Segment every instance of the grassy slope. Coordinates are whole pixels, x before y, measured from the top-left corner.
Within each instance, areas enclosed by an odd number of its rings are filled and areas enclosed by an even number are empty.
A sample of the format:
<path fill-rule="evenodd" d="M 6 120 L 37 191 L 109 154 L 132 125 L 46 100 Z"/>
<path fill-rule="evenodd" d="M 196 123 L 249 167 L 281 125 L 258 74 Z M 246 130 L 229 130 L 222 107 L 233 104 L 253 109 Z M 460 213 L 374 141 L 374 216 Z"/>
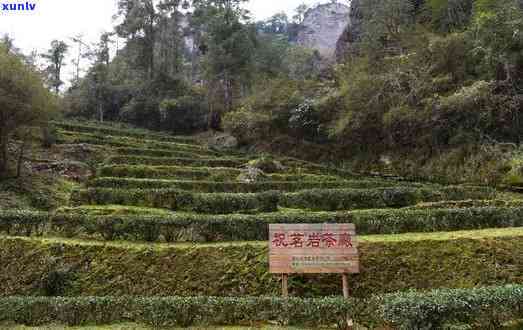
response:
<path fill-rule="evenodd" d="M 212 244 L 149 244 L 124 241 L 109 242 L 92 240 L 52 238 L 23 238 L 0 236 L 0 262 L 5 265 L 0 273 L 0 296 L 21 295 L 47 295 L 51 286 L 55 295 L 77 296 L 134 295 L 186 296 L 201 295 L 227 296 L 278 295 L 280 290 L 279 278 L 268 273 L 267 242 L 239 242 Z M 437 233 L 359 236 L 362 268 L 361 274 L 351 276 L 350 291 L 355 297 L 367 297 L 372 294 L 411 289 L 421 290 L 444 287 L 461 288 L 523 282 L 523 228 L 510 228 Z M 162 155 L 191 154 L 195 157 L 217 157 L 218 153 L 194 144 L 192 140 L 185 141 L 163 135 L 150 136 L 148 131 L 109 128 L 105 131 L 90 132 L 91 128 L 81 127 L 82 133 L 60 133 L 65 143 L 84 142 L 103 146 L 108 152 L 103 156 L 125 155 L 140 152 Z M 339 275 L 320 275 L 316 276 L 292 276 L 290 282 L 291 295 L 303 296 L 339 295 L 341 288 Z M 154 213 L 159 215 L 170 213 L 164 210 L 112 206 L 108 207 L 91 207 L 93 212 L 120 214 Z M 339 173 L 332 169 L 287 159 L 284 163 L 316 174 Z M 104 327 L 84 327 L 80 329 L 102 329 L 121 330 L 146 328 L 134 323 Z M 141 163 L 155 159 L 128 159 L 119 156 L 123 162 L 135 161 Z M 57 325 L 37 329 L 54 330 L 63 328 Z M 153 169 L 145 168 L 143 177 L 147 178 Z M 133 147 L 137 150 L 118 150 L 117 147 Z M 35 329 L 5 325 L 10 329 Z M 265 327 L 264 329 L 291 329 Z M 245 163 L 243 158 L 238 164 Z"/>
<path fill-rule="evenodd" d="M 181 245 L 169 246 L 161 244 L 151 245 L 144 244 L 87 242 L 75 240 L 2 238 L 0 242 L 0 259 L 6 267 L 0 275 L 0 295 L 43 295 L 42 288 L 38 283 L 58 271 L 65 275 L 63 295 L 159 295 L 163 296 L 180 295 L 184 296 L 203 295 L 233 296 L 278 294 L 280 290 L 278 278 L 268 273 L 267 248 L 265 243 L 260 242 L 250 243 L 244 242 L 224 244 Z M 444 287 L 454 288 L 523 283 L 523 228 L 516 229 L 455 233 L 400 235 L 398 239 L 381 236 L 362 238 L 360 245 L 362 273 L 351 277 L 351 292 L 358 297 L 407 289 L 428 289 Z M 339 275 L 322 275 L 318 276 L 292 276 L 290 285 L 292 294 L 302 296 L 335 295 L 340 293 Z"/>

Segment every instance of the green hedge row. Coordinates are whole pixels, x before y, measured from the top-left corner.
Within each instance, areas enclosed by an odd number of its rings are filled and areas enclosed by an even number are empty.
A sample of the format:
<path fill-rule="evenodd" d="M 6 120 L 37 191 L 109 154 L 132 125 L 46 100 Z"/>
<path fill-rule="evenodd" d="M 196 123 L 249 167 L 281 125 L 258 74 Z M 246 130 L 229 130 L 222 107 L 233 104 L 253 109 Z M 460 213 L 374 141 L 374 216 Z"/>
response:
<path fill-rule="evenodd" d="M 450 186 L 446 187 L 430 188 L 401 187 L 366 189 L 316 189 L 292 193 L 282 194 L 280 200 L 279 205 L 285 207 L 292 208 L 307 209 L 319 211 L 327 211 L 397 207 L 404 207 L 414 205 L 421 202 L 433 202 L 447 200 L 482 199 L 489 199 L 495 197 L 495 191 L 489 188 L 479 187 Z"/>
<path fill-rule="evenodd" d="M 353 172 L 331 165 L 325 165 L 303 160 L 297 158 L 289 157 L 284 157 L 277 160 L 281 161 L 285 166 L 291 167 L 305 169 L 310 173 L 322 175 L 334 175 L 346 178 L 359 178 L 362 176 Z"/>
<path fill-rule="evenodd" d="M 412 207 L 416 209 L 428 209 L 451 208 L 466 208 L 489 207 L 517 207 L 515 208 L 523 207 L 523 199 L 519 199 L 503 200 L 499 199 L 481 200 L 477 200 L 472 199 L 468 200 L 446 201 L 427 203 L 421 203 L 417 205 Z"/>
<path fill-rule="evenodd" d="M 407 188 L 401 187 L 366 189 L 324 189 L 304 190 L 293 193 L 285 193 L 277 191 L 270 191 L 259 193 L 196 193 L 175 189 L 127 189 L 91 188 L 74 191 L 71 198 L 73 205 L 91 204 L 96 205 L 107 205 L 111 204 L 163 208 L 181 211 L 190 211 L 214 214 L 224 214 L 259 210 L 270 212 L 277 210 L 278 206 L 290 208 L 305 209 L 321 211 L 330 211 L 381 208 L 396 208 L 414 205 L 420 202 L 447 200 L 488 199 L 494 196 L 495 192 L 488 188 L 451 186 L 438 189 L 420 188 Z"/>
<path fill-rule="evenodd" d="M 26 236 L 37 235 L 41 235 L 52 222 L 48 213 L 46 212 L 36 212 L 20 210 L 12 210 L 8 211 L 0 211 L 0 232 L 4 232 L 9 235 L 13 234 Z"/>
<path fill-rule="evenodd" d="M 171 210 L 212 214 L 223 214 L 249 212 L 273 212 L 277 210 L 279 196 L 278 192 L 272 191 L 257 193 L 241 193 L 237 194 L 223 193 L 194 193 L 186 191 L 174 189 L 127 189 L 90 188 L 83 190 L 75 190 L 70 198 L 74 205 L 90 204 L 93 205 L 106 205 L 110 204 L 138 206 L 160 208 L 166 208 Z"/>
<path fill-rule="evenodd" d="M 96 126 L 85 124 L 75 123 L 53 122 L 55 126 L 64 130 L 68 131 L 84 133 L 101 134 L 115 136 L 125 136 L 139 138 L 144 138 L 177 143 L 190 144 L 196 144 L 198 143 L 195 138 L 174 136 L 164 134 L 160 134 L 153 132 L 134 128 L 130 129 L 125 129 L 99 126 L 97 123 Z"/>
<path fill-rule="evenodd" d="M 63 240 L 56 238 L 13 238 L 0 236 L 0 261 L 2 268 L 0 275 L 0 296 L 24 295 L 87 296 L 107 295 L 116 296 L 201 296 L 260 296 L 281 294 L 280 277 L 269 274 L 268 259 L 268 246 L 265 242 L 248 244 L 242 243 L 156 245 L 127 242 L 101 242 L 90 239 Z M 523 284 L 523 254 L 523 237 L 518 230 L 500 232 L 499 237 L 488 231 L 469 232 L 461 236 L 441 235 L 439 240 L 433 235 L 424 239 L 422 234 L 397 236 L 392 239 L 371 240 L 361 239 L 359 245 L 361 274 L 351 276 L 349 287 L 352 296 L 358 298 L 410 289 L 428 290 L 442 287 L 453 288 L 467 288 L 492 285 Z M 291 296 L 310 297 L 341 295 L 341 279 L 339 275 L 292 275 L 289 280 L 289 288 Z"/>
<path fill-rule="evenodd" d="M 234 214 L 230 215 L 182 214 L 167 215 L 163 214 L 135 215 L 107 215 L 103 216 L 86 214 L 70 213 L 66 210 L 53 215 L 35 212 L 0 212 L 0 230 L 13 234 L 25 235 L 38 234 L 49 231 L 71 237 L 83 234 L 99 235 L 109 240 L 118 239 L 127 239 L 142 240 L 154 242 L 163 238 L 166 242 L 183 241 L 261 241 L 268 240 L 268 225 L 278 223 L 355 223 L 359 235 L 450 231 L 494 228 L 523 227 L 523 207 L 514 208 L 433 209 L 421 210 L 392 209 L 347 212 L 301 213 L 273 213 L 253 215 Z"/>
<path fill-rule="evenodd" d="M 186 151 L 199 152 L 216 153 L 211 150 L 198 145 L 156 141 L 157 140 L 138 139 L 129 137 L 121 136 L 100 135 L 85 133 L 74 133 L 61 131 L 58 135 L 57 140 L 58 143 L 82 143 L 115 147 L 130 147 L 144 149 L 144 148 L 153 149 L 158 149 L 178 151 Z"/>
<path fill-rule="evenodd" d="M 122 178 L 109 177 L 102 177 L 91 180 L 88 184 L 89 187 L 123 189 L 160 189 L 164 188 L 177 189 L 206 193 L 252 193 L 273 190 L 292 192 L 303 190 L 318 189 L 352 188 L 357 189 L 393 186 L 398 183 L 392 182 L 387 183 L 377 181 L 355 180 L 321 181 L 262 181 L 250 183 L 245 182 L 231 181 L 218 182 L 214 181 L 189 181 L 154 179 Z"/>
<path fill-rule="evenodd" d="M 173 157 L 171 158 L 179 157 L 183 157 L 187 158 L 192 157 L 210 157 L 216 155 L 210 152 L 202 151 L 181 151 L 158 149 L 154 149 L 132 148 L 125 148 L 121 147 L 119 148 L 115 148 L 114 151 L 116 154 L 124 156 L 129 155 L 136 155 L 152 157 Z"/>
<path fill-rule="evenodd" d="M 176 179 L 203 180 L 212 178 L 216 181 L 219 181 L 213 178 L 219 178 L 222 180 L 234 180 L 243 172 L 238 168 L 202 167 L 163 166 L 125 165 L 108 165 L 101 167 L 98 171 L 98 176 L 103 177 L 122 177 L 141 178 L 145 179 L 149 178 L 160 179 Z"/>
<path fill-rule="evenodd" d="M 239 298 L 209 297 L 140 297 L 130 298 L 108 297 L 74 297 L 64 298 L 42 297 L 12 297 L 0 298 L 0 322 L 10 322 L 32 326 L 37 326 L 53 323 L 59 323 L 71 326 L 94 325 L 104 325 L 123 322 L 132 322 L 148 325 L 157 328 L 171 326 L 189 327 L 194 326 L 254 324 L 272 322 L 284 325 L 311 326 L 331 326 L 336 323 L 341 328 L 348 315 L 358 324 L 369 327 L 386 326 L 403 329 L 439 329 L 448 326 L 481 326 L 485 328 L 500 328 L 504 322 L 516 320 L 523 317 L 523 286 L 519 285 L 461 290 L 443 289 L 425 293 L 421 292 L 400 293 L 365 299 L 350 299 L 334 298 L 313 299 L 291 298 L 287 299 L 266 297 L 262 298 L 248 297 Z"/>
<path fill-rule="evenodd" d="M 0 321 L 37 326 L 52 323 L 60 323 L 70 326 L 93 325 L 104 325 L 123 322 L 133 322 L 159 328 L 173 326 L 182 327 L 199 326 L 252 324 L 265 321 L 275 321 L 281 324 L 304 325 L 329 325 L 343 321 L 344 317 L 352 312 L 354 301 L 337 298 L 312 299 L 250 298 L 198 297 L 139 297 L 135 298 L 97 297 L 54 298 L 46 297 L 9 297 L 0 299 Z"/>
<path fill-rule="evenodd" d="M 191 166 L 196 167 L 200 166 L 205 167 L 239 167 L 247 161 L 246 159 L 233 157 L 229 158 L 198 158 L 178 157 L 174 158 L 160 157 L 132 156 L 116 156 L 114 157 L 110 157 L 106 162 L 107 164 L 122 165 L 138 165 L 161 166 Z"/>
<path fill-rule="evenodd" d="M 131 178 L 154 179 L 180 179 L 199 180 L 212 179 L 212 181 L 234 181 L 243 171 L 237 168 L 202 167 L 170 166 L 127 165 L 107 165 L 100 168 L 98 172 L 98 176 L 103 177 L 118 177 L 122 178 L 127 177 Z M 286 173 L 284 174 L 268 174 L 265 180 L 274 181 L 313 181 L 317 182 L 334 181 L 342 180 L 342 178 L 334 176 L 309 174 L 305 173 L 300 174 Z"/>
<path fill-rule="evenodd" d="M 435 290 L 427 293 L 417 292 L 398 293 L 385 296 L 378 310 L 382 319 L 394 328 L 415 330 L 420 329 L 446 329 L 452 326 L 466 328 L 501 329 L 506 321 L 520 321 L 523 316 L 523 285 L 513 285 L 503 287 L 490 287 L 467 290 L 451 290 L 445 289 Z"/>

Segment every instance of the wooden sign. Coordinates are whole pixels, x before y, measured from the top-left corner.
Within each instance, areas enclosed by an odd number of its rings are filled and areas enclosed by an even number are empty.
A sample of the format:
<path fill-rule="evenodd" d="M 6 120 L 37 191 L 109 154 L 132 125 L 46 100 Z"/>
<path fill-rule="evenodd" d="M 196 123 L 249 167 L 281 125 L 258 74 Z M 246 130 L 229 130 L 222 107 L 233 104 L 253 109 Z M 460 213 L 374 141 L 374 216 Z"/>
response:
<path fill-rule="evenodd" d="M 359 273 L 359 259 L 355 228 L 355 224 L 273 224 L 269 225 L 270 250 L 269 255 L 270 273 L 276 274 L 321 273 L 331 273 L 348 274 Z"/>

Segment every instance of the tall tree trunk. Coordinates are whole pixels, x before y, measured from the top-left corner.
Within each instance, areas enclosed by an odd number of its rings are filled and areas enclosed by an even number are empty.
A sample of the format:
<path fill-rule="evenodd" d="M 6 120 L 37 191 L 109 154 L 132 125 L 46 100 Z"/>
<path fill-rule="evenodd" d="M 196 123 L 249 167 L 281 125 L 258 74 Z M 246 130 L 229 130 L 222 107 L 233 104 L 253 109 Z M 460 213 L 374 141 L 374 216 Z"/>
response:
<path fill-rule="evenodd" d="M 99 101 L 98 108 L 99 120 L 102 124 L 104 121 L 104 116 L 103 105 L 101 101 Z"/>
<path fill-rule="evenodd" d="M 232 110 L 233 100 L 233 89 L 232 85 L 233 85 L 232 81 L 229 77 L 228 73 L 225 73 L 224 85 L 224 89 L 225 107 L 226 111 L 230 111 Z"/>
<path fill-rule="evenodd" d="M 22 144 L 19 151 L 17 162 L 16 178 L 20 178 L 21 174 L 23 158 L 24 158 L 25 153 L 30 137 L 29 133 L 27 137 L 26 135 L 23 139 Z"/>
<path fill-rule="evenodd" d="M 0 178 L 8 176 L 7 175 L 8 151 L 8 133 L 6 129 L 1 127 L 0 128 Z"/>

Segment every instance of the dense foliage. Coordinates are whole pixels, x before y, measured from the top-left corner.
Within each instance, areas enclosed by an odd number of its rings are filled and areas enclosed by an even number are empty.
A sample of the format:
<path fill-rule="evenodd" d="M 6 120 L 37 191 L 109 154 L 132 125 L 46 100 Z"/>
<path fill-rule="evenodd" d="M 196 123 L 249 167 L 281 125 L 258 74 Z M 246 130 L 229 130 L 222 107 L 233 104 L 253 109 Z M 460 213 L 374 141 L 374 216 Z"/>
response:
<path fill-rule="evenodd" d="M 8 173 L 8 162 L 11 155 L 8 151 L 8 145 L 13 134 L 23 127 L 27 128 L 31 126 L 45 126 L 45 122 L 53 108 L 53 98 L 44 86 L 42 78 L 34 66 L 29 63 L 26 58 L 14 52 L 0 41 L 0 178 L 5 177 Z M 21 133 L 22 136 L 27 134 Z"/>
<path fill-rule="evenodd" d="M 27 236 L 46 234 L 65 236 L 92 235 L 109 240 L 120 239 L 130 239 L 154 242 L 162 240 L 167 242 L 182 241 L 268 241 L 268 224 L 285 223 L 352 223 L 356 225 L 360 235 L 381 234 L 396 234 L 407 233 L 519 227 L 523 226 L 523 202 L 519 201 L 519 206 L 509 207 L 432 208 L 391 209 L 342 212 L 325 212 L 311 213 L 297 211 L 272 213 L 216 215 L 182 213 L 174 214 L 159 213 L 155 214 L 147 214 L 142 208 L 137 215 L 119 213 L 111 214 L 110 208 L 97 210 L 82 208 L 63 209 L 54 214 L 18 211 L 0 212 L 0 231 L 7 233 Z"/>
<path fill-rule="evenodd" d="M 519 190 L 523 188 L 523 122 L 519 113 L 523 104 L 523 3 L 519 0 L 351 0 L 350 23 L 337 43 L 336 58 L 324 58 L 323 51 L 299 47 L 297 41 L 312 12 L 302 4 L 290 20 L 284 12 L 256 23 L 245 9 L 247 0 L 118 0 L 114 31 L 103 33 L 96 44 L 87 45 L 79 35 L 71 39 L 78 48 L 73 81 L 67 86 L 62 79 L 66 56 L 74 48 L 57 39 L 41 57 L 46 65 L 38 69 L 37 55 L 23 56 L 6 36 L 0 46 L 0 323 L 35 325 L 58 322 L 69 325 L 102 324 L 125 321 L 144 323 L 152 327 L 275 324 L 305 326 L 342 325 L 348 316 L 365 327 L 394 329 L 501 328 L 504 322 L 522 319 L 523 247 L 523 201 L 516 193 L 490 187 Z M 356 224 L 359 272 L 349 280 L 350 299 L 326 298 L 340 294 L 340 274 L 294 274 L 289 278 L 290 295 L 304 298 L 279 299 L 281 281 L 269 270 L 269 224 Z M 47 122 L 54 100 L 63 108 L 66 119 Z M 3 179 L 17 152 L 17 178 Z M 29 156 L 24 152 L 32 141 L 42 142 Z M 44 126 L 42 137 L 34 138 L 34 126 Z M 91 64 L 82 76 L 82 56 Z"/>
<path fill-rule="evenodd" d="M 188 327 L 193 326 L 254 324 L 261 322 L 275 321 L 282 325 L 322 326 L 336 324 L 342 326 L 348 316 L 363 326 L 391 325 L 405 329 L 426 329 L 443 326 L 458 321 L 462 325 L 499 327 L 505 321 L 522 317 L 519 303 L 523 297 L 523 288 L 519 286 L 506 286 L 464 290 L 437 290 L 426 293 L 420 292 L 401 293 L 362 300 L 356 299 L 345 300 L 340 298 L 310 299 L 193 297 L 195 298 L 171 297 L 160 298 L 144 297 L 131 298 L 103 297 L 64 298 L 34 297 L 16 297 L 0 299 L 1 321 L 10 321 L 31 326 L 35 326 L 58 322 L 70 326 L 79 326 L 89 324 L 103 325 L 125 321 L 131 321 L 155 327 L 178 326 Z"/>
<path fill-rule="evenodd" d="M 305 189 L 292 193 L 277 190 L 254 193 L 201 193 L 172 188 L 149 189 L 145 188 L 124 189 L 112 188 L 91 188 L 74 191 L 71 198 L 73 204 L 78 205 L 88 204 L 97 205 L 109 205 L 113 204 L 150 207 L 211 214 L 247 213 L 256 211 L 269 212 L 276 211 L 278 206 L 282 207 L 322 211 L 351 210 L 356 209 L 402 207 L 414 205 L 420 202 L 432 202 L 449 200 L 488 199 L 495 196 L 495 192 L 488 188 L 451 186 L 439 188 L 394 187 L 390 188 L 356 189 Z"/>

